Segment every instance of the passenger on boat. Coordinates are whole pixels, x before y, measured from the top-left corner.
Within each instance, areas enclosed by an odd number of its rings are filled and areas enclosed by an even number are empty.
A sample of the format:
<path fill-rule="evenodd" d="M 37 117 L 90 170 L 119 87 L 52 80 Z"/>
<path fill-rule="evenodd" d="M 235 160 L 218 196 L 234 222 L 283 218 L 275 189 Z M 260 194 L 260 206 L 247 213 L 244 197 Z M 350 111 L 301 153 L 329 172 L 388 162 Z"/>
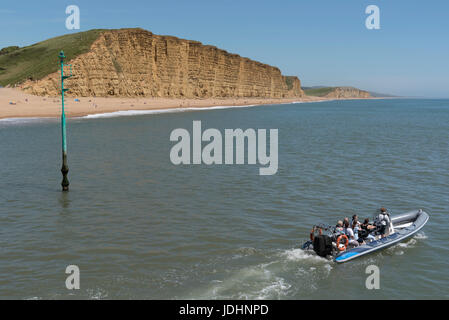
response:
<path fill-rule="evenodd" d="M 387 233 L 389 230 L 389 229 L 391 222 L 389 215 L 389 214 L 385 208 L 383 206 L 380 210 L 380 212 L 376 219 L 376 223 L 378 226 L 378 231 L 382 238 L 386 237 Z"/>
<path fill-rule="evenodd" d="M 360 223 L 358 219 L 358 215 L 354 214 L 352 217 L 352 220 L 351 225 L 357 224 L 355 225 L 360 226 L 361 223 Z"/>
<path fill-rule="evenodd" d="M 357 240 L 360 245 L 365 243 L 362 237 L 360 236 L 359 235 L 360 226 L 360 222 L 357 222 L 359 221 L 353 219 L 352 228 L 352 229 L 354 233 L 354 239 Z"/>
<path fill-rule="evenodd" d="M 359 243 L 355 238 L 354 232 L 352 228 L 350 227 L 349 222 L 347 219 L 344 223 L 345 231 L 345 233 L 349 240 L 349 245 L 355 247 L 359 246 Z"/>
<path fill-rule="evenodd" d="M 343 223 L 340 219 L 337 223 L 335 230 L 337 234 L 338 233 L 343 234 L 344 232 Z"/>
<path fill-rule="evenodd" d="M 371 241 L 375 241 L 375 237 L 369 233 L 373 232 L 376 228 L 377 227 L 369 223 L 369 218 L 367 218 L 365 219 L 363 224 L 361 224 L 361 228 L 359 233 L 359 237 L 362 237 L 363 239 L 367 239 Z"/>

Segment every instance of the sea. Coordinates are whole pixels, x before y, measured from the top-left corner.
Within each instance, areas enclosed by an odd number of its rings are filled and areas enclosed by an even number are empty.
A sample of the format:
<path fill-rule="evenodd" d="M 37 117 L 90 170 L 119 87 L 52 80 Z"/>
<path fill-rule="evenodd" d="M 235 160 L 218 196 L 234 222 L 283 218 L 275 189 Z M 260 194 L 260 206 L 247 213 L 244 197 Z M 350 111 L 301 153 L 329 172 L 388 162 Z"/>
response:
<path fill-rule="evenodd" d="M 273 105 L 161 111 L 128 111 L 72 118 L 67 121 L 67 137 L 70 192 L 61 192 L 61 129 L 59 119 L 33 118 L 0 120 L 0 299 L 449 299 L 449 99 L 376 99 Z M 392 216 L 421 208 L 429 214 L 430 219 L 423 229 L 409 240 L 384 250 L 341 264 L 300 249 L 314 224 L 333 224 L 356 213 L 360 219 L 372 218 L 380 207 L 387 207 Z M 201 121 L 202 129 L 278 129 L 278 171 L 272 175 L 259 175 L 260 164 L 209 165 L 204 164 L 174 165 L 169 155 L 175 143 L 169 139 L 174 129 L 183 128 L 191 132 L 193 121 Z M 371 265 L 379 268 L 379 288 L 369 289 L 367 285 Z M 75 275 L 68 266 L 76 266 L 80 289 L 68 290 L 66 282 Z"/>

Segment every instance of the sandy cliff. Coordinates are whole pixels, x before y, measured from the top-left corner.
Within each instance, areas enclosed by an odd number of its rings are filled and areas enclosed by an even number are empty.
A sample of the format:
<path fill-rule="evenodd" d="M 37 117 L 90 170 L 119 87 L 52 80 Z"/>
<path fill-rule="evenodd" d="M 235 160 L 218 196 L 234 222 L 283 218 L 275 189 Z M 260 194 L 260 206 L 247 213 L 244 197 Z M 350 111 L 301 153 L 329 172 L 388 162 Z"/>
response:
<path fill-rule="evenodd" d="M 152 97 L 175 98 L 217 98 L 240 97 L 279 98 L 302 97 L 304 93 L 301 88 L 300 81 L 297 77 L 284 77 L 278 68 L 232 54 L 212 46 L 203 45 L 199 42 L 168 36 L 160 36 L 141 29 L 105 30 L 93 43 L 89 51 L 68 62 L 73 65 L 73 77 L 65 81 L 71 96 L 110 97 Z M 34 81 L 28 80 L 20 86 L 25 92 L 37 95 L 58 96 L 59 73 L 53 73 L 40 80 Z"/>
<path fill-rule="evenodd" d="M 371 97 L 370 93 L 366 91 L 351 87 L 336 87 L 335 89 L 325 96 L 325 97 L 330 98 L 342 99 L 353 98 L 367 98 Z"/>

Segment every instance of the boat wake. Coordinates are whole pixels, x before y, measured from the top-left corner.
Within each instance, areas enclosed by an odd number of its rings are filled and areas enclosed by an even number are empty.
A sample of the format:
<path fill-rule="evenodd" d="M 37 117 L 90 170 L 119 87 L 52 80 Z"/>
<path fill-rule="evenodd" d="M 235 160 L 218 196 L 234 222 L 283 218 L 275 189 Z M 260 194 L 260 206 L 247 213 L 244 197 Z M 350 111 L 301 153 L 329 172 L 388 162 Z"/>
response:
<path fill-rule="evenodd" d="M 424 232 L 421 232 L 417 233 L 414 237 L 414 239 L 422 240 L 424 239 L 428 239 L 428 238 L 425 234 Z"/>
<path fill-rule="evenodd" d="M 262 259 L 265 261 L 232 270 L 226 270 L 224 278 L 211 280 L 209 284 L 191 293 L 188 298 L 202 299 L 284 299 L 302 292 L 318 292 L 319 287 L 328 281 L 334 272 L 341 272 L 333 260 L 321 257 L 311 251 L 307 251 L 297 248 L 265 252 L 252 248 L 240 248 L 233 259 L 246 259 Z M 406 250 L 415 247 L 419 240 L 428 238 L 424 233 L 420 232 L 413 237 L 386 250 L 389 255 L 403 255 Z M 376 263 L 376 256 L 371 256 L 352 264 L 352 268 L 362 268 L 366 265 Z"/>
<path fill-rule="evenodd" d="M 402 255 L 406 252 L 404 250 L 410 249 L 415 247 L 419 240 L 423 240 L 429 238 L 423 233 L 425 232 L 419 232 L 411 238 L 406 241 L 398 243 L 398 244 L 392 247 L 387 249 L 387 253 L 398 255 Z"/>
<path fill-rule="evenodd" d="M 320 262 L 332 262 L 331 260 L 321 257 L 312 252 L 303 250 L 304 249 L 295 248 L 297 249 L 291 249 L 285 251 L 281 254 L 285 256 L 287 260 L 292 261 L 299 261 Z"/>
<path fill-rule="evenodd" d="M 222 279 L 214 279 L 210 281 L 209 285 L 199 289 L 191 294 L 189 298 L 200 299 L 246 299 L 250 300 L 267 299 L 284 299 L 289 296 L 293 295 L 300 290 L 317 290 L 316 282 L 326 278 L 330 275 L 334 262 L 306 252 L 301 249 L 289 249 L 285 250 L 272 251 L 265 255 L 268 261 L 233 270 L 228 270 L 229 276 Z M 246 259 L 252 250 L 245 249 Z"/>

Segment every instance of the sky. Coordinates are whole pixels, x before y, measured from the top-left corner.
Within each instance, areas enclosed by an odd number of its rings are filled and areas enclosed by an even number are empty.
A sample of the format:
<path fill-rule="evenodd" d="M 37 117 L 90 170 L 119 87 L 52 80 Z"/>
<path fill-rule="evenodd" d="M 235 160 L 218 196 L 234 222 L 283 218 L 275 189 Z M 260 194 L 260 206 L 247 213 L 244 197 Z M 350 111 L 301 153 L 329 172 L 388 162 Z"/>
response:
<path fill-rule="evenodd" d="M 372 91 L 404 96 L 440 98 L 449 98 L 449 0 L 284 0 L 269 1 L 261 0 L 177 0 L 128 0 L 124 1 L 84 0 L 41 0 L 37 1 L 0 1 L 0 48 L 13 45 L 26 46 L 55 36 L 98 28 L 117 28 L 140 27 L 157 34 L 170 35 L 202 42 L 265 63 L 279 67 L 284 75 L 297 75 L 301 80 L 303 86 L 327 85 L 332 86 L 352 86 Z M 67 16 L 65 10 L 68 5 L 77 5 L 80 9 L 80 30 L 67 30 L 65 24 Z M 380 30 L 368 30 L 364 22 L 368 16 L 365 12 L 367 5 L 377 5 L 380 10 Z"/>

